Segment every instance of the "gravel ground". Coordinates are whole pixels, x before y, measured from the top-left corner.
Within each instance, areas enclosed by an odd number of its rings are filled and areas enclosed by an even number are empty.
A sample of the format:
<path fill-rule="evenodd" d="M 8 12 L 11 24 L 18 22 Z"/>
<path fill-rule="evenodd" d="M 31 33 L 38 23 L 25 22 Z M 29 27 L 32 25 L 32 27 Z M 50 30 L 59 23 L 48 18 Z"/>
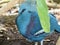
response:
<path fill-rule="evenodd" d="M 4 36 L 0 36 L 0 45 L 34 45 L 34 42 L 30 42 L 26 40 L 23 36 L 20 35 L 16 26 L 15 23 L 16 16 L 8 16 L 10 17 L 2 16 L 4 17 L 0 17 L 0 25 L 2 28 L 0 30 L 0 34 Z M 44 41 L 44 45 L 55 45 L 57 40 L 60 35 L 60 33 L 59 33 L 55 31 L 52 35 L 49 35 L 48 38 L 47 36 L 45 40 L 48 39 L 51 41 Z M 40 45 L 40 41 L 39 44 L 37 45 Z M 13 17 L 14 17 L 14 18 L 13 19 Z M 3 30 L 3 28 L 4 28 L 4 29 Z"/>

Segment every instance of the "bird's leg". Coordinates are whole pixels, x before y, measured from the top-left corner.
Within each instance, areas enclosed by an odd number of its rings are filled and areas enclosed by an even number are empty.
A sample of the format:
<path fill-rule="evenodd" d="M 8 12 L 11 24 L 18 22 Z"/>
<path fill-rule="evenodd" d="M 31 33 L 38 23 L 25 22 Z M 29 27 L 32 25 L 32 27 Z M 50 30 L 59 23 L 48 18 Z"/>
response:
<path fill-rule="evenodd" d="M 43 40 L 39 43 L 42 45 L 43 45 L 43 41 L 45 40 Z"/>
<path fill-rule="evenodd" d="M 38 42 L 35 42 L 35 45 L 38 45 Z"/>

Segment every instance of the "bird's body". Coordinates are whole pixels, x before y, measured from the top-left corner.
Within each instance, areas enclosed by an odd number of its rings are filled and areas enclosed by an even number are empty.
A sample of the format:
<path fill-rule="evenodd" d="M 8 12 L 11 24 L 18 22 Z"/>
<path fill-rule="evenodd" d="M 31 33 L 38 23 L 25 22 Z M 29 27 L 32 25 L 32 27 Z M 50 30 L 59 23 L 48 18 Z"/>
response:
<path fill-rule="evenodd" d="M 39 17 L 38 17 L 38 14 L 36 9 L 36 5 L 35 4 L 30 4 L 30 3 L 24 3 L 20 6 L 19 14 L 18 17 L 16 18 L 16 25 L 17 25 L 18 29 L 21 34 L 28 39 L 32 41 L 38 42 L 37 41 L 40 41 L 43 40 L 47 36 L 54 32 L 54 30 L 57 30 L 58 32 L 60 32 L 60 26 L 58 25 L 56 18 L 54 16 L 52 16 L 53 14 L 49 14 L 49 17 L 50 17 L 50 33 L 45 33 L 44 31 L 42 31 L 43 29 L 40 23 L 40 24 Z M 40 33 L 38 33 L 37 35 L 35 35 L 37 32 L 40 32 Z M 40 31 L 41 31 L 41 32 Z"/>

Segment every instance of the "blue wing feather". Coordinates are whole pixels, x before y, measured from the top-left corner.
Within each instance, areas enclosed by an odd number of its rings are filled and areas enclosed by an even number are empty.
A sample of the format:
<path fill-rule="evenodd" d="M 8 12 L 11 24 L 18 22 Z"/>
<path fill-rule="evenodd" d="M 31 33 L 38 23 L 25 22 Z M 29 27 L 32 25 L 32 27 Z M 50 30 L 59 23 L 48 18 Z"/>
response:
<path fill-rule="evenodd" d="M 50 17 L 50 33 L 43 33 L 38 35 L 38 36 L 36 36 L 34 35 L 37 32 L 41 30 L 43 30 L 38 17 L 39 18 L 37 13 L 37 10 L 36 10 L 36 5 L 31 5 L 27 3 L 24 3 L 20 6 L 19 14 L 18 17 L 16 18 L 16 25 L 17 25 L 19 31 L 23 36 L 32 41 L 40 41 L 43 40 L 44 38 L 54 32 L 55 29 L 59 32 L 60 32 L 60 26 L 57 24 L 57 21 L 56 18 L 54 16 L 52 16 L 52 14 L 49 14 Z M 24 11 L 23 9 L 25 9 Z M 23 10 L 23 11 L 22 10 Z"/>

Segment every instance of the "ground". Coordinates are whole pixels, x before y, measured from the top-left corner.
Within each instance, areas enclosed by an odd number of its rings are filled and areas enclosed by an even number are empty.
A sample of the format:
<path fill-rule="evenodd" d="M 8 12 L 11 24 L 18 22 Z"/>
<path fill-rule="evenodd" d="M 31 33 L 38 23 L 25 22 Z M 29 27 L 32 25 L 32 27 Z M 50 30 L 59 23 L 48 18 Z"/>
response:
<path fill-rule="evenodd" d="M 0 32 L 0 34 L 2 34 L 3 36 L 0 36 L 0 45 L 34 45 L 34 42 L 30 42 L 24 38 L 22 35 L 20 35 L 20 33 L 18 31 L 16 24 L 15 24 L 15 20 L 17 16 L 3 16 L 3 17 L 0 17 L 0 21 L 1 23 L 0 24 L 3 24 L 4 26 L 1 27 L 5 28 L 6 30 L 3 29 L 1 29 L 2 30 L 2 32 Z M 44 41 L 44 45 L 55 45 L 57 40 L 60 34 L 60 33 L 59 33 L 55 31 L 53 34 L 48 36 L 48 37 L 45 38 L 50 40 L 50 41 Z M 8 30 L 6 31 L 6 30 Z M 39 42 L 40 43 L 40 42 Z M 39 45 L 40 45 L 40 44 Z"/>

